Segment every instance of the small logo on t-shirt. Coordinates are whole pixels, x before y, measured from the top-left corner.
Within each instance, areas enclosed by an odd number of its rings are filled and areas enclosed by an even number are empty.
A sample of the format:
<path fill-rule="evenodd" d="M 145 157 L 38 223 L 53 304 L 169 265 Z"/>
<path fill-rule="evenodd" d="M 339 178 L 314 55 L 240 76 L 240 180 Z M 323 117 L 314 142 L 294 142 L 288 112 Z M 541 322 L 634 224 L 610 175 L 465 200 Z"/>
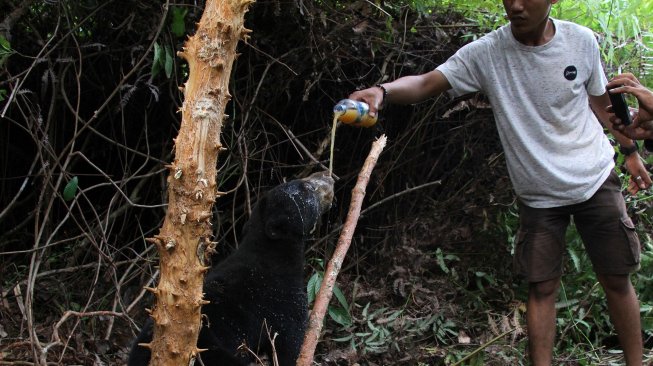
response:
<path fill-rule="evenodd" d="M 577 76 L 577 70 L 575 66 L 571 65 L 571 66 L 566 67 L 564 71 L 564 77 L 568 80 L 574 80 Z"/>

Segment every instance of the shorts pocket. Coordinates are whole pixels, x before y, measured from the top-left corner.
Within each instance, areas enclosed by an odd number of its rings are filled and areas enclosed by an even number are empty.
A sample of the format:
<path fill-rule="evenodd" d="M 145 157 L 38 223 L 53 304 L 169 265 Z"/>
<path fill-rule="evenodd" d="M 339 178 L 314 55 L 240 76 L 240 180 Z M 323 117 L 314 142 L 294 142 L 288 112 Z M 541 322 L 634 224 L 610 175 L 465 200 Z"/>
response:
<path fill-rule="evenodd" d="M 527 261 L 527 256 L 525 256 L 525 252 L 526 240 L 527 232 L 519 229 L 514 239 L 514 244 L 513 267 L 514 271 L 518 276 L 526 278 L 528 277 L 527 268 L 529 267 L 529 263 Z"/>
<path fill-rule="evenodd" d="M 635 229 L 635 227 L 630 217 L 627 216 L 621 219 L 621 227 L 625 234 L 628 240 L 628 245 L 632 256 L 633 264 L 639 264 L 640 260 L 640 254 L 641 252 L 639 239 Z"/>

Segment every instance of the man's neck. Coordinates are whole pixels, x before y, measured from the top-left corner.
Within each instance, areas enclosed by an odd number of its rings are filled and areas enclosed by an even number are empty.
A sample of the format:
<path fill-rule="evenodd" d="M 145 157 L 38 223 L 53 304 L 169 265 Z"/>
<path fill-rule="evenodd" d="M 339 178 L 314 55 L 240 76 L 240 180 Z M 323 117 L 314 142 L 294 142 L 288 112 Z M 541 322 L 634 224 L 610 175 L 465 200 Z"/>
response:
<path fill-rule="evenodd" d="M 543 45 L 547 43 L 552 39 L 555 34 L 555 27 L 552 20 L 548 16 L 545 21 L 533 31 L 528 33 L 516 34 L 513 30 L 513 35 L 517 41 L 527 46 L 539 46 Z"/>

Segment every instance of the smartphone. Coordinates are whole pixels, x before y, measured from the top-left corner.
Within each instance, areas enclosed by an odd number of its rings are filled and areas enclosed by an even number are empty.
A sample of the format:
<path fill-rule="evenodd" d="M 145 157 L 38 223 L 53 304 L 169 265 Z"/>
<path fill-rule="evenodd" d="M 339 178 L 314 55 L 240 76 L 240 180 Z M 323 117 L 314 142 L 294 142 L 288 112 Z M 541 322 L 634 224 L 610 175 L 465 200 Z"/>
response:
<path fill-rule="evenodd" d="M 608 93 L 612 106 L 613 111 L 616 116 L 621 120 L 623 125 L 626 126 L 630 125 L 632 122 L 629 108 L 625 100 L 625 97 L 623 93 L 618 93 L 612 94 L 614 93 Z"/>

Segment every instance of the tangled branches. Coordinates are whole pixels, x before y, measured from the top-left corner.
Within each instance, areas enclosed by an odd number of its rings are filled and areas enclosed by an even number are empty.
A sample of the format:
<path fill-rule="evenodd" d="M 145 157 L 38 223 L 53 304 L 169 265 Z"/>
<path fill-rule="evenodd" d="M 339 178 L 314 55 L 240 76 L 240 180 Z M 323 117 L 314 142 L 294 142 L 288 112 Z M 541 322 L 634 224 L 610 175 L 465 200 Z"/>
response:
<path fill-rule="evenodd" d="M 0 35 L 9 42 L 11 51 L 6 59 L 0 53 L 0 169 L 0 278 L 0 347 L 14 360 L 29 360 L 44 365 L 49 362 L 88 364 L 98 361 L 119 364 L 149 301 L 141 288 L 156 280 L 154 249 L 143 241 L 161 226 L 166 206 L 165 172 L 177 130 L 182 96 L 178 89 L 187 76 L 187 67 L 173 56 L 185 39 L 177 33 L 180 26 L 189 34 L 201 13 L 201 3 L 189 0 L 162 3 L 157 1 L 12 1 L 0 5 Z M 427 18 L 397 4 L 380 9 L 365 1 L 283 2 L 272 0 L 256 2 L 248 15 L 247 27 L 254 30 L 248 45 L 241 45 L 231 84 L 232 101 L 227 108 L 229 118 L 223 132 L 224 145 L 230 149 L 219 164 L 219 188 L 226 193 L 216 204 L 213 219 L 220 256 L 238 245 L 240 227 L 248 215 L 255 197 L 268 187 L 325 166 L 332 105 L 355 89 L 433 68 L 456 50 L 458 36 L 470 30 L 452 13 Z M 374 129 L 340 129 L 336 143 L 335 174 L 339 176 L 337 202 L 345 202 L 370 144 L 381 133 L 388 135 L 388 145 L 371 180 L 367 202 L 373 205 L 361 222 L 357 251 L 351 261 L 358 266 L 373 266 L 381 248 L 379 244 L 399 241 L 396 228 L 411 227 L 415 216 L 426 213 L 440 218 L 440 233 L 452 233 L 451 228 L 482 217 L 484 209 L 510 199 L 508 188 L 497 189 L 503 176 L 494 128 L 481 101 L 468 102 L 467 106 L 443 99 L 416 106 L 388 106 Z M 347 213 L 342 206 L 333 213 L 310 250 L 310 257 L 325 258 L 332 249 L 337 227 Z M 165 58 L 166 73 L 153 73 L 157 48 Z M 455 239 L 449 234 L 438 234 L 439 245 Z M 479 193 L 463 204 L 461 196 Z M 450 24 L 445 31 L 436 24 Z"/>

